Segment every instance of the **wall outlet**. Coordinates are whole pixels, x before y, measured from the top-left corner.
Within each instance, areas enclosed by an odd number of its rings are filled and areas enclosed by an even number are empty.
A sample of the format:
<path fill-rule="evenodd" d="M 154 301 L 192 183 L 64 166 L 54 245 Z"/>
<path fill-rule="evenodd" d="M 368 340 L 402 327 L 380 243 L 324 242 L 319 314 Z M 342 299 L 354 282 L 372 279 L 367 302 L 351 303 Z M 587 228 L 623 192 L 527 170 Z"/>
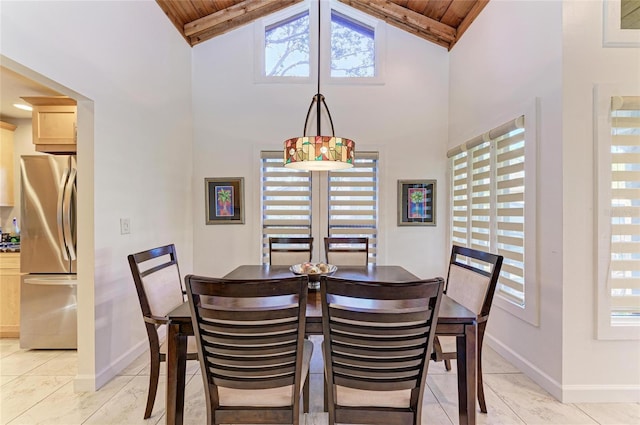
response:
<path fill-rule="evenodd" d="M 121 235 L 128 234 L 130 233 L 130 219 L 128 218 L 121 218 L 120 221 L 120 229 Z"/>

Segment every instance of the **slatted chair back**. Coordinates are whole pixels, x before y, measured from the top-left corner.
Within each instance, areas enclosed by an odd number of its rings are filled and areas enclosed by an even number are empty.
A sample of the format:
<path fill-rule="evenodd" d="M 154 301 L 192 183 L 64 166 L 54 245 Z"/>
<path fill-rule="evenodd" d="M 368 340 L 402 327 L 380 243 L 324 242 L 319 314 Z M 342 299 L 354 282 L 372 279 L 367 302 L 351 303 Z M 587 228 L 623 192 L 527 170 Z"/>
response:
<path fill-rule="evenodd" d="M 324 276 L 321 280 L 321 298 L 323 314 L 324 353 L 328 395 L 329 423 L 368 424 L 420 424 L 422 403 L 431 350 L 444 283 L 442 278 L 403 283 L 363 282 Z"/>
<path fill-rule="evenodd" d="M 300 413 L 299 402 L 302 388 L 308 372 L 313 343 L 304 340 L 308 279 L 303 276 L 282 279 L 256 280 L 230 280 L 188 275 L 185 279 L 206 393 L 208 424 L 260 424 L 264 423 L 285 424 L 298 424 Z"/>
<path fill-rule="evenodd" d="M 368 263 L 368 254 L 369 248 L 368 243 L 369 239 L 366 237 L 327 237 L 324 239 L 325 245 L 326 263 L 338 266 L 366 266 Z"/>
<path fill-rule="evenodd" d="M 128 255 L 128 261 L 136 289 L 150 346 L 150 379 L 147 402 L 144 415 L 145 419 L 151 416 L 156 395 L 159 378 L 159 366 L 161 361 L 166 361 L 165 345 L 161 342 L 158 332 L 159 328 L 167 324 L 166 315 L 185 301 L 182 286 L 175 246 L 171 244 Z M 187 359 L 192 360 L 197 359 L 194 342 L 191 337 L 187 349 Z"/>
<path fill-rule="evenodd" d="M 271 265 L 289 265 L 299 264 L 311 261 L 313 248 L 313 237 L 269 237 L 269 256 Z"/>

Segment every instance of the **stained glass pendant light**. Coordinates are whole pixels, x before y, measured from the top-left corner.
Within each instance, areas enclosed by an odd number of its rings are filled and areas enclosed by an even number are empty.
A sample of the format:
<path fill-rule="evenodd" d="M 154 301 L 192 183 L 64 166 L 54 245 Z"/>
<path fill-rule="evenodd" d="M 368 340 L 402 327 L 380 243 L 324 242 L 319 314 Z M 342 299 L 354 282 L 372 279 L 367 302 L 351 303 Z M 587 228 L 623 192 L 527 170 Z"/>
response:
<path fill-rule="evenodd" d="M 345 169 L 353 167 L 353 162 L 355 158 L 355 141 L 339 137 L 335 137 L 335 133 L 332 118 L 324 97 L 320 92 L 320 1 L 318 1 L 318 46 L 317 93 L 313 98 L 307 113 L 302 137 L 291 138 L 284 142 L 284 167 L 314 171 L 324 171 Z M 321 136 L 321 109 L 324 105 L 331 127 L 331 136 Z M 307 124 L 315 104 L 316 110 L 317 136 L 306 136 Z"/>

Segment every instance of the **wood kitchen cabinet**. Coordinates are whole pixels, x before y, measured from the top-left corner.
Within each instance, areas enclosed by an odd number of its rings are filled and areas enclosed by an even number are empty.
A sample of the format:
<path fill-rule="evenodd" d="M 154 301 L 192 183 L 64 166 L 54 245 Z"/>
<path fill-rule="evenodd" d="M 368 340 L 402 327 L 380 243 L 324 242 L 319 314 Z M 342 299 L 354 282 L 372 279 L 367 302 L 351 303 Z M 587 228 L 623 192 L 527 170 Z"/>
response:
<path fill-rule="evenodd" d="M 56 96 L 52 97 L 21 97 L 33 106 L 32 118 L 33 136 L 33 141 L 36 151 L 55 154 L 56 153 L 76 153 L 77 129 L 77 108 L 75 100 L 65 96 Z"/>
<path fill-rule="evenodd" d="M 20 253 L 11 253 L 0 253 L 0 338 L 15 338 L 19 337 L 20 320 Z"/>
<path fill-rule="evenodd" d="M 12 207 L 14 204 L 14 131 L 17 126 L 4 122 L 0 121 L 0 207 Z"/>

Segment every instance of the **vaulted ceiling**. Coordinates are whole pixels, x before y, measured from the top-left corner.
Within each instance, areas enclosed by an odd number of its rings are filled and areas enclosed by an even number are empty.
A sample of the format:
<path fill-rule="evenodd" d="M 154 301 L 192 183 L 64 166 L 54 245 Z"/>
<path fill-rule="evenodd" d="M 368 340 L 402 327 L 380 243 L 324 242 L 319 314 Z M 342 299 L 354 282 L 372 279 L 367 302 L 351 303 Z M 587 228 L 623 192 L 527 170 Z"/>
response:
<path fill-rule="evenodd" d="M 338 0 L 343 3 L 373 16 L 401 29 L 444 47 L 450 50 L 480 13 L 489 0 Z M 193 46 L 299 2 L 303 0 L 155 0 L 188 43 Z"/>

